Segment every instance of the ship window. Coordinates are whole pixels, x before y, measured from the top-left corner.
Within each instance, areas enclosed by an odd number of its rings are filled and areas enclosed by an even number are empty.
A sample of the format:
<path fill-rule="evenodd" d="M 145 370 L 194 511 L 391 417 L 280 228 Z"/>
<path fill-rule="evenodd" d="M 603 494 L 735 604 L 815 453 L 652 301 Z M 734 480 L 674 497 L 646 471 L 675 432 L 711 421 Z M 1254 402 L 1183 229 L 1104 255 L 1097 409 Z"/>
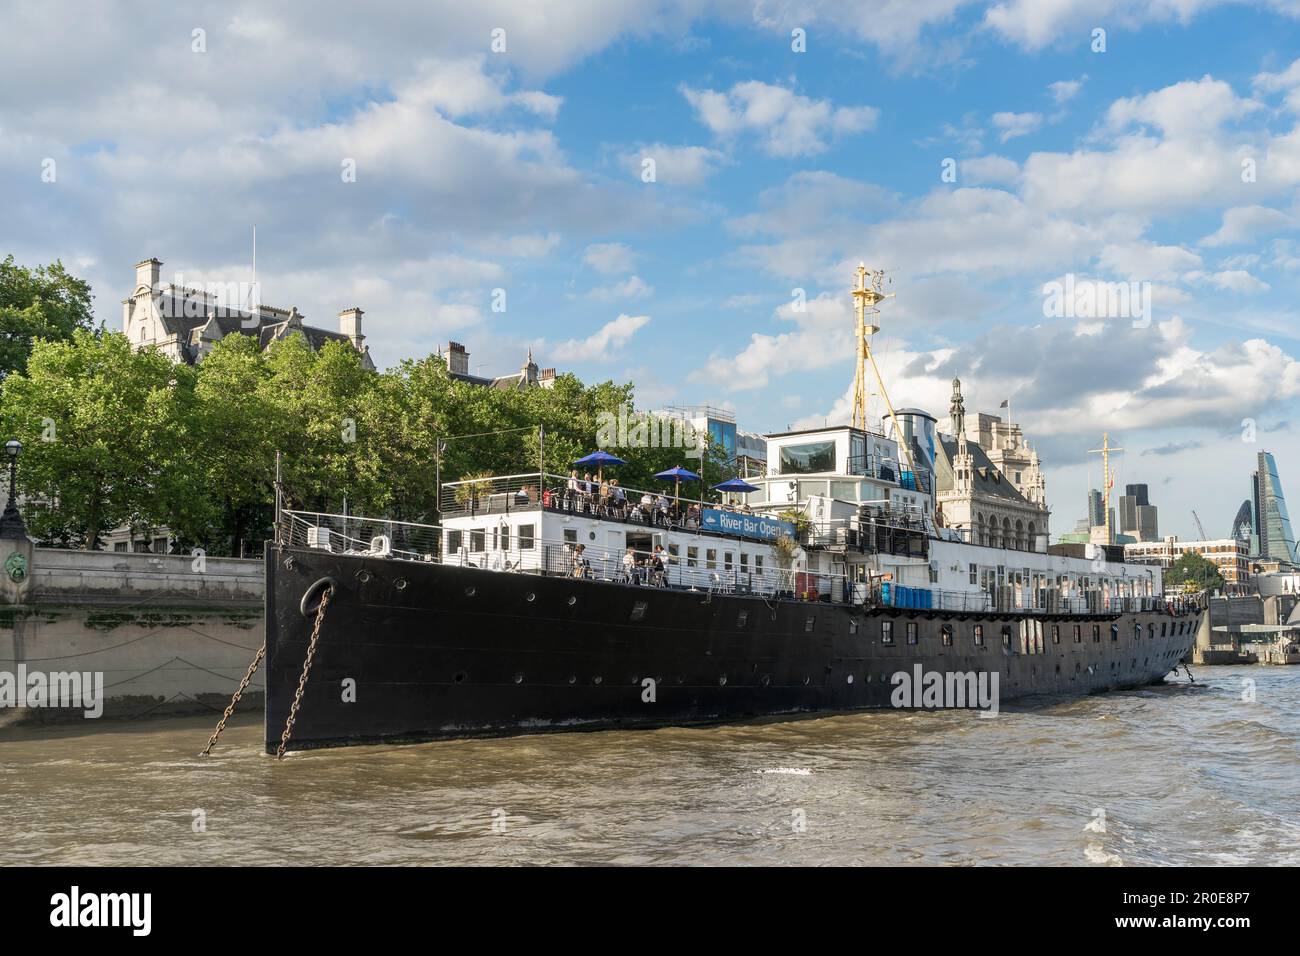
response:
<path fill-rule="evenodd" d="M 1060 643 L 1060 628 L 1059 624 L 1052 624 L 1052 641 L 1055 645 Z"/>
<path fill-rule="evenodd" d="M 717 553 L 716 549 L 706 549 L 706 569 L 715 569 L 717 562 Z"/>
<path fill-rule="evenodd" d="M 749 555 L 742 551 L 739 556 L 740 569 L 742 573 L 748 573 L 749 569 Z"/>
<path fill-rule="evenodd" d="M 1149 635 L 1150 639 L 1156 639 L 1154 622 L 1149 625 Z M 1138 633 L 1139 639 L 1141 635 L 1141 624 L 1137 625 Z M 1161 637 L 1165 636 L 1165 625 L 1162 625 L 1162 632 Z"/>
<path fill-rule="evenodd" d="M 695 568 L 698 564 L 698 549 L 694 546 L 688 546 L 686 562 L 688 568 Z"/>
<path fill-rule="evenodd" d="M 881 624 L 881 640 L 882 644 L 893 644 L 893 621 L 883 621 Z"/>
<path fill-rule="evenodd" d="M 1009 650 L 1011 648 L 1012 630 L 1011 626 L 1005 623 L 1002 627 L 1002 643 L 1004 648 Z"/>
<path fill-rule="evenodd" d="M 1119 628 L 1118 624 L 1111 624 L 1111 638 L 1112 642 L 1117 641 L 1119 636 Z"/>
<path fill-rule="evenodd" d="M 747 622 L 748 612 L 743 610 L 738 612 L 736 625 L 739 630 L 745 628 Z"/>
<path fill-rule="evenodd" d="M 1161 630 L 1161 637 L 1167 636 L 1168 623 L 1162 623 Z M 1152 624 L 1151 627 L 1152 634 L 1151 635 L 1154 639 L 1154 624 Z"/>
<path fill-rule="evenodd" d="M 484 529 L 472 529 L 470 533 L 470 552 L 481 552 L 485 551 L 486 545 L 486 535 Z"/>
<path fill-rule="evenodd" d="M 849 623 L 849 634 L 857 634 L 859 626 L 859 620 L 856 618 L 850 618 Z"/>
<path fill-rule="evenodd" d="M 680 553 L 678 544 L 668 544 L 668 564 L 675 564 L 679 563 L 679 557 Z"/>
<path fill-rule="evenodd" d="M 984 630 L 983 625 L 979 624 L 973 625 L 973 642 L 975 646 L 984 646 Z"/>
<path fill-rule="evenodd" d="M 447 538 L 447 548 L 449 553 L 458 553 L 462 546 L 462 532 L 459 530 L 449 530 Z"/>
<path fill-rule="evenodd" d="M 631 609 L 630 620 L 634 622 L 640 621 L 644 618 L 648 605 L 646 601 L 636 601 Z"/>
<path fill-rule="evenodd" d="M 755 573 L 759 575 L 763 574 L 763 555 L 755 555 Z"/>
<path fill-rule="evenodd" d="M 978 568 L 977 564 L 971 563 L 969 566 L 969 584 L 978 584 Z"/>
<path fill-rule="evenodd" d="M 733 552 L 724 552 L 724 570 L 729 571 L 733 569 Z"/>
<path fill-rule="evenodd" d="M 824 472 L 831 472 L 835 470 L 835 442 L 831 440 L 783 447 L 780 450 L 780 474 L 800 474 Z"/>
<path fill-rule="evenodd" d="M 906 629 L 907 643 L 910 645 L 915 645 L 918 641 L 918 627 L 917 622 L 907 622 Z"/>
<path fill-rule="evenodd" d="M 810 633 L 813 631 L 816 619 L 815 616 L 808 616 L 805 621 L 805 633 Z"/>
<path fill-rule="evenodd" d="M 510 551 L 510 528 L 507 524 L 500 527 L 500 550 L 505 551 Z"/>
<path fill-rule="evenodd" d="M 944 646 L 951 646 L 953 642 L 953 629 L 951 625 L 946 624 L 942 626 L 941 631 L 942 642 Z"/>
<path fill-rule="evenodd" d="M 1100 625 L 1092 625 L 1092 635 L 1094 643 L 1100 643 Z"/>
<path fill-rule="evenodd" d="M 577 540 L 577 533 L 576 529 L 564 529 L 563 533 L 564 537 L 564 542 L 567 544 L 576 544 Z"/>
<path fill-rule="evenodd" d="M 530 550 L 534 548 L 535 544 L 535 526 L 532 524 L 523 524 L 519 526 L 518 544 L 519 550 Z"/>
<path fill-rule="evenodd" d="M 1075 643 L 1081 643 L 1081 626 L 1077 624 L 1073 626 L 1073 637 Z"/>

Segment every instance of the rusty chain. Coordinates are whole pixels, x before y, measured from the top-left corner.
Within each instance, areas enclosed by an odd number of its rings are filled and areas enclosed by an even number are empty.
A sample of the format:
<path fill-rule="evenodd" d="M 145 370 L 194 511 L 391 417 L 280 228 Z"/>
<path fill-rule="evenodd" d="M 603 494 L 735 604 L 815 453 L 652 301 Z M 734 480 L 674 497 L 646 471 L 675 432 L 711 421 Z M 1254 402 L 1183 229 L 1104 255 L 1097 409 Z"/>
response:
<path fill-rule="evenodd" d="M 203 751 L 200 752 L 199 756 L 207 756 L 224 730 L 227 722 L 238 704 L 265 655 L 266 647 L 265 642 L 258 650 L 247 672 L 236 690 Z"/>
<path fill-rule="evenodd" d="M 302 671 L 282 736 L 276 754 L 276 760 L 282 760 L 294 726 L 316 650 L 327 605 L 334 589 L 332 585 L 323 590 L 320 604 L 319 604 Z"/>

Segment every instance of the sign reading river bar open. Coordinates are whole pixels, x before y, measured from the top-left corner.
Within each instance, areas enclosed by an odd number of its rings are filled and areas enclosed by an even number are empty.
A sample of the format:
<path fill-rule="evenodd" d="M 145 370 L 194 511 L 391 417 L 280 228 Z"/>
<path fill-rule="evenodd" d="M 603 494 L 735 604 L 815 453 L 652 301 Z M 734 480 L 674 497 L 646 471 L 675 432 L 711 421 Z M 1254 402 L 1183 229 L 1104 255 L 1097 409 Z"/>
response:
<path fill-rule="evenodd" d="M 765 540 L 774 540 L 781 536 L 795 537 L 795 527 L 791 522 L 760 516 L 743 514 L 717 509 L 703 509 L 701 529 Z"/>

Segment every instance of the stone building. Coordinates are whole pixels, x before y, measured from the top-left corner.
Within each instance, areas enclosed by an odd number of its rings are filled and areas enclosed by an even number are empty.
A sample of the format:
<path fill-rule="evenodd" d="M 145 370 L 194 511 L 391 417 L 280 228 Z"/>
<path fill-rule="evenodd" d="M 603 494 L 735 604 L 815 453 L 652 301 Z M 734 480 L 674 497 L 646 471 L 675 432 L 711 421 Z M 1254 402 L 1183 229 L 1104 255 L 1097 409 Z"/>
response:
<path fill-rule="evenodd" d="M 230 288 L 193 288 L 160 281 L 162 262 L 154 257 L 137 263 L 135 289 L 123 302 L 123 330 L 130 342 L 139 348 L 153 346 L 175 361 L 193 365 L 202 360 L 222 338 L 233 333 L 254 336 L 263 348 L 292 335 L 300 335 L 315 351 L 331 340 L 349 343 L 360 353 L 366 369 L 375 370 L 362 331 L 363 310 L 353 307 L 340 312 L 338 331 L 307 325 L 296 307 L 285 309 L 244 301 L 243 292 L 255 293 L 256 285 L 242 289 L 237 282 Z"/>
<path fill-rule="evenodd" d="M 935 486 L 938 510 L 944 527 L 957 530 L 972 543 L 998 548 L 1045 552 L 1047 547 L 1050 512 L 1046 502 L 1045 479 L 1038 456 L 1025 440 L 1020 426 L 983 413 L 968 421 L 959 379 L 954 378 L 948 433 L 940 435 L 936 443 Z"/>
<path fill-rule="evenodd" d="M 463 344 L 454 341 L 450 341 L 445 352 L 440 353 L 447 363 L 449 375 L 458 380 L 485 387 L 504 389 L 521 389 L 536 386 L 546 388 L 553 387 L 557 373 L 555 368 L 539 369 L 529 348 L 525 361 L 518 372 L 503 376 L 485 377 L 475 375 L 470 372 L 469 355 Z"/>

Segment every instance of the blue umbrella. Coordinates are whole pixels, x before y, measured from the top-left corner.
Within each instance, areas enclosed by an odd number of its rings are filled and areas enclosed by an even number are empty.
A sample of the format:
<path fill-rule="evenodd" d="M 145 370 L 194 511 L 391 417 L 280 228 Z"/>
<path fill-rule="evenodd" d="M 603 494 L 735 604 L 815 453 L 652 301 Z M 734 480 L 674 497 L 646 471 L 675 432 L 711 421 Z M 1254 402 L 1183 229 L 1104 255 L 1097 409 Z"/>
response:
<path fill-rule="evenodd" d="M 716 490 L 727 492 L 745 493 L 752 492 L 759 490 L 758 488 L 740 478 L 733 478 L 712 487 Z"/>
<path fill-rule="evenodd" d="M 675 466 L 672 468 L 653 475 L 656 479 L 670 480 L 674 479 L 681 480 L 700 480 L 700 475 L 690 471 L 680 466 Z"/>
<path fill-rule="evenodd" d="M 665 480 L 675 480 L 675 497 L 680 499 L 680 484 L 681 480 L 701 480 L 701 476 L 680 466 L 674 466 L 674 467 L 661 472 L 654 475 L 655 478 Z"/>
<path fill-rule="evenodd" d="M 603 480 L 603 465 L 622 465 L 627 463 L 623 460 L 602 450 L 598 450 L 575 461 L 574 465 L 596 465 L 598 469 L 598 480 Z"/>

